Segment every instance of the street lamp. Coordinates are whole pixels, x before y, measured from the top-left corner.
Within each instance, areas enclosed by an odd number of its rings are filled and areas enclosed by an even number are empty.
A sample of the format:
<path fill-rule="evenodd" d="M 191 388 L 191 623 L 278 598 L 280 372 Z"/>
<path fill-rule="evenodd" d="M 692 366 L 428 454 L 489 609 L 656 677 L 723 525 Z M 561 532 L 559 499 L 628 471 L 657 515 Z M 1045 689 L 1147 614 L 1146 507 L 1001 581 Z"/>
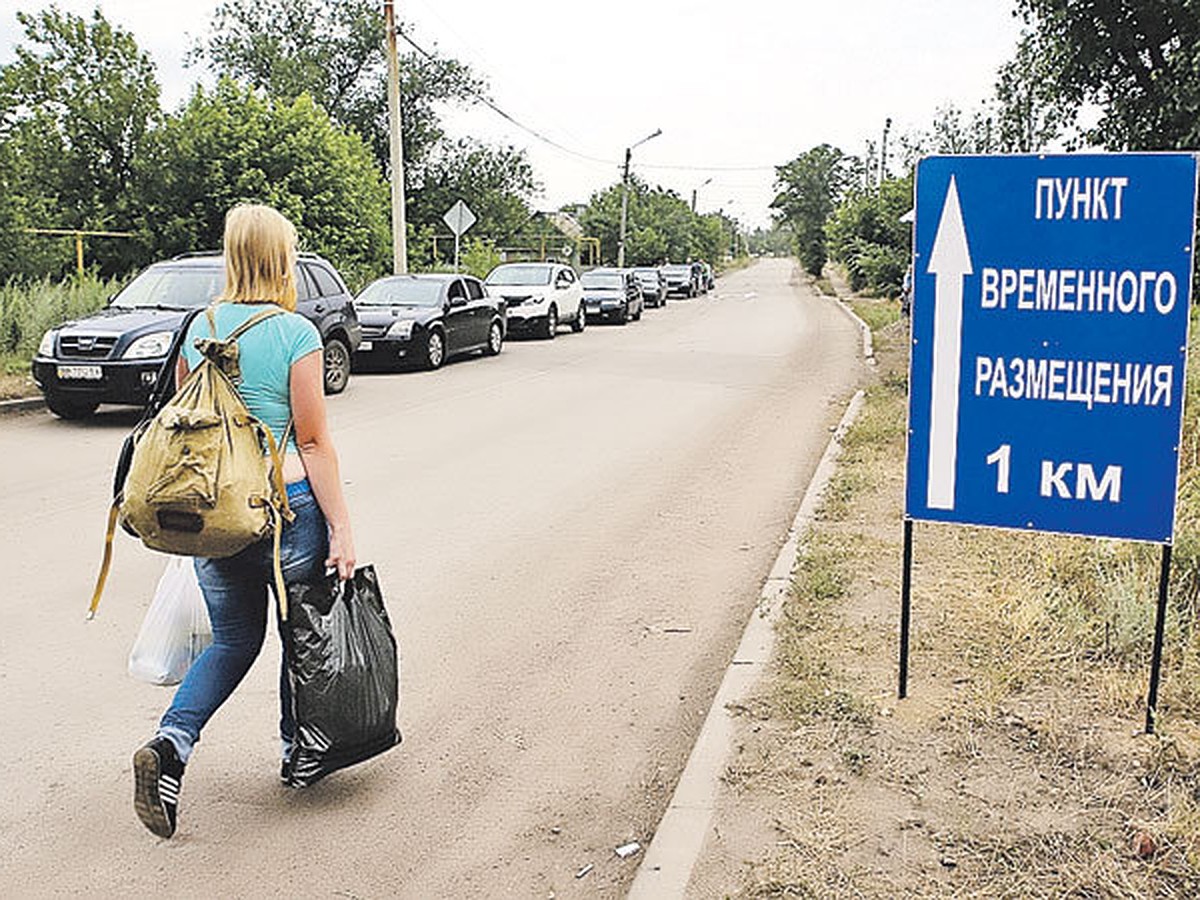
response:
<path fill-rule="evenodd" d="M 713 182 L 713 178 L 709 176 L 709 178 L 692 190 L 691 212 L 695 215 L 697 204 L 697 192 L 699 188 L 702 188 Z"/>
<path fill-rule="evenodd" d="M 622 187 L 622 200 L 617 263 L 618 267 L 625 267 L 625 242 L 627 219 L 628 193 L 628 183 L 632 149 L 662 134 L 661 127 L 648 136 L 626 148 L 625 154 Z"/>

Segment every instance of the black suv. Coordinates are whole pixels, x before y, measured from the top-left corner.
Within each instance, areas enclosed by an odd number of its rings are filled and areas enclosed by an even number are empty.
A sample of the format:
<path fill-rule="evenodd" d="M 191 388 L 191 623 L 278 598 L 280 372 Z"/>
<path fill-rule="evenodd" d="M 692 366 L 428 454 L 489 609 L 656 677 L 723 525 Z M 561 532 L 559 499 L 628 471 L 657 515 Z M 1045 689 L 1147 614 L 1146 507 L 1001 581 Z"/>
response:
<path fill-rule="evenodd" d="M 33 376 L 52 412 L 65 419 L 89 416 L 100 403 L 144 405 L 149 398 L 165 358 L 188 311 L 209 304 L 224 287 L 224 260 L 218 253 L 184 255 L 148 266 L 100 311 L 86 318 L 70 321 L 45 334 L 32 364 Z M 340 393 L 348 382 L 352 355 L 361 340 L 361 330 L 350 294 L 333 266 L 316 255 L 300 254 L 297 269 L 297 311 L 318 326 L 324 343 L 324 374 L 326 394 Z"/>

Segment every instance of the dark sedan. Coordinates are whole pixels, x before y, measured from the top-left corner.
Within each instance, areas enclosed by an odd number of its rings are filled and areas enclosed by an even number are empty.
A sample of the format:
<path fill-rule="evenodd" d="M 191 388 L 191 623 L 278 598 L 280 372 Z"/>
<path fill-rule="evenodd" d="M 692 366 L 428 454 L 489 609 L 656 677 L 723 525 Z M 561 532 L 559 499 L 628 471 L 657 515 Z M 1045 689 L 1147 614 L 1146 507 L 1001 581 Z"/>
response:
<path fill-rule="evenodd" d="M 595 269 L 584 273 L 581 277 L 586 315 L 591 320 L 609 319 L 623 325 L 631 321 L 640 320 L 644 306 L 641 287 L 630 269 Z"/>
<path fill-rule="evenodd" d="M 665 305 L 667 298 L 667 284 L 665 276 L 657 268 L 647 267 L 634 268 L 633 272 L 641 288 L 643 299 L 648 305 L 656 308 Z"/>
<path fill-rule="evenodd" d="M 452 356 L 479 350 L 488 356 L 500 353 L 505 335 L 505 316 L 502 300 L 488 296 L 482 283 L 472 276 L 448 274 L 421 274 L 384 277 L 368 285 L 355 300 L 363 337 L 354 358 L 356 368 L 393 368 L 404 362 L 412 362 L 435 370 Z"/>
<path fill-rule="evenodd" d="M 667 294 L 678 294 L 685 297 L 696 297 L 699 292 L 699 274 L 696 268 L 690 263 L 684 264 L 670 264 L 661 268 L 667 282 Z"/>

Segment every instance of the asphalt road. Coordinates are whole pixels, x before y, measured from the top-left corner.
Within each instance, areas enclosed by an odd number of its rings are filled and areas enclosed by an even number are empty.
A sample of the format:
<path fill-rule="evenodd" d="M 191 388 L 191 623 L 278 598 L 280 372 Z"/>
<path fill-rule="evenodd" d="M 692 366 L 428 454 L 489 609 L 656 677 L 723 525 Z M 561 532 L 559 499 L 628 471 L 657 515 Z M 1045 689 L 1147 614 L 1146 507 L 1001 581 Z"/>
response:
<path fill-rule="evenodd" d="M 179 833 L 164 843 L 145 831 L 132 812 L 130 754 L 152 732 L 170 691 L 132 681 L 125 673 L 126 658 L 164 559 L 119 536 L 112 578 L 96 621 L 83 620 L 102 545 L 112 463 L 134 416 L 114 409 L 80 424 L 37 413 L 0 419 L 0 532 L 5 590 L 0 640 L 0 893 L 6 896 L 350 897 L 615 896 L 627 888 L 640 856 L 621 861 L 612 851 L 630 839 L 648 843 L 827 437 L 860 374 L 857 331 L 839 309 L 792 283 L 792 263 L 770 259 L 721 279 L 713 295 L 647 311 L 641 322 L 507 345 L 500 357 L 454 362 L 439 372 L 357 376 L 330 408 L 362 560 L 377 564 L 402 648 L 402 746 L 302 792 L 278 784 L 276 684 L 279 648 L 274 633 L 245 683 L 207 729 L 184 779 Z"/>

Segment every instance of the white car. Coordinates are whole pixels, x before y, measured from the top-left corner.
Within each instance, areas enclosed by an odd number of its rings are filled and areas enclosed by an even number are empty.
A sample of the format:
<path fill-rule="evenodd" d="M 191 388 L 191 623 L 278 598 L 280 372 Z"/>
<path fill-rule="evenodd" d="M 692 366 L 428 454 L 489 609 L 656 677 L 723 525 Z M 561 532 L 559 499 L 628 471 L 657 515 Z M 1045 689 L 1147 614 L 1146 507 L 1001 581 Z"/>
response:
<path fill-rule="evenodd" d="M 507 324 L 509 334 L 532 333 L 548 339 L 554 338 L 560 324 L 569 324 L 574 332 L 582 332 L 587 324 L 581 284 L 573 269 L 569 266 L 557 263 L 521 262 L 503 264 L 493 269 L 485 280 L 489 295 L 504 299 L 507 310 Z"/>

